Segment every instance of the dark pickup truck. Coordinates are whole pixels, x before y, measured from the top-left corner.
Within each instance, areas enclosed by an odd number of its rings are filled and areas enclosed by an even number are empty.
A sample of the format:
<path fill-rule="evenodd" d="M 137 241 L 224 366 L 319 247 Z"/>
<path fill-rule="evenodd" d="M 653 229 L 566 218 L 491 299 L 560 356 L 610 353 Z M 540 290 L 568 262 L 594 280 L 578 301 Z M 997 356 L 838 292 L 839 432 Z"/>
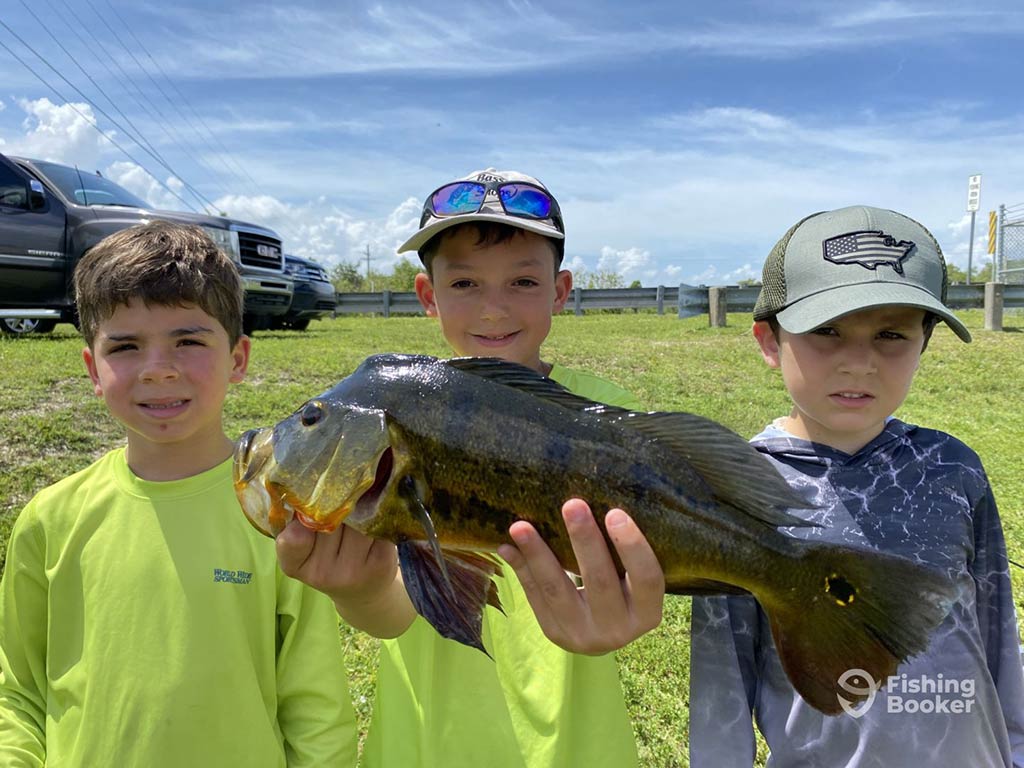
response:
<path fill-rule="evenodd" d="M 125 228 L 156 219 L 199 225 L 238 264 L 245 288 L 245 332 L 269 327 L 290 309 L 294 283 L 285 274 L 281 239 L 270 229 L 226 218 L 174 211 L 153 210 L 148 203 L 97 173 L 55 163 L 0 155 L 0 333 L 17 334 L 51 331 L 57 322 L 76 322 L 71 277 L 79 258 L 106 236 Z"/>

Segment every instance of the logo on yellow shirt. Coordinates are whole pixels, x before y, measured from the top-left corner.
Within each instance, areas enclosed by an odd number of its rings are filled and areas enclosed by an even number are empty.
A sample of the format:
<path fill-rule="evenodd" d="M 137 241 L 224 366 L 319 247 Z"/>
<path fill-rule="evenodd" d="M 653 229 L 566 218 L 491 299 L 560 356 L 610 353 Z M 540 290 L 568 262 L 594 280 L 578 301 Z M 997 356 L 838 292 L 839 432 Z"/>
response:
<path fill-rule="evenodd" d="M 225 582 L 239 584 L 250 584 L 253 573 L 242 570 L 231 570 L 214 568 L 214 582 Z"/>

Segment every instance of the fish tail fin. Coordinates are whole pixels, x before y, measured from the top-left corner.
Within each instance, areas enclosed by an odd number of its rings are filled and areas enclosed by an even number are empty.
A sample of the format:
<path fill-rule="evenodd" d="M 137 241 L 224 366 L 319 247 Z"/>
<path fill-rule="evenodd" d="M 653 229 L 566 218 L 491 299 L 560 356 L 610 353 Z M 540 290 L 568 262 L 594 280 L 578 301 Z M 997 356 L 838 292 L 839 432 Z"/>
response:
<path fill-rule="evenodd" d="M 800 584 L 787 584 L 787 600 L 773 601 L 769 595 L 757 595 L 769 617 L 774 640 L 784 669 L 798 692 L 810 705 L 827 714 L 838 714 L 844 708 L 868 697 L 872 691 L 858 694 L 839 684 L 857 674 L 863 678 L 865 672 L 876 688 L 895 672 L 898 664 L 926 649 L 932 631 L 948 614 L 954 598 L 953 584 L 943 573 L 898 556 L 867 550 L 805 542 L 801 553 L 803 577 Z"/>

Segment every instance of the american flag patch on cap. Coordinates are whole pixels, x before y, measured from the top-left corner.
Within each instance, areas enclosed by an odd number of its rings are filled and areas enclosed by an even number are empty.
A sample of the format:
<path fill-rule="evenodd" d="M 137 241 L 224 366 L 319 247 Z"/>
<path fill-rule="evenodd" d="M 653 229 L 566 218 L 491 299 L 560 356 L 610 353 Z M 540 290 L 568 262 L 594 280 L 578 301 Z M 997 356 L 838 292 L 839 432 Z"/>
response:
<path fill-rule="evenodd" d="M 857 264 L 865 268 L 874 270 L 880 265 L 889 265 L 899 274 L 904 274 L 902 263 L 915 244 L 911 241 L 899 240 L 880 231 L 856 231 L 837 236 L 823 241 L 823 255 L 826 260 L 838 264 Z"/>

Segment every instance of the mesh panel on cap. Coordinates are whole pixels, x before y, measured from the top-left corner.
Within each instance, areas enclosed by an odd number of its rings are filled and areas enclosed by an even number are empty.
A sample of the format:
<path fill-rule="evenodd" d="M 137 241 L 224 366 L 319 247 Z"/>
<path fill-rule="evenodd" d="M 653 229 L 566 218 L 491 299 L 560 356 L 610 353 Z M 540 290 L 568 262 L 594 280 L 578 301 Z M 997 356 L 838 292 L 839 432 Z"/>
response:
<path fill-rule="evenodd" d="M 785 275 L 785 253 L 791 239 L 799 227 L 806 221 L 822 212 L 818 212 L 804 218 L 791 227 L 775 245 L 766 260 L 762 272 L 762 285 L 752 314 L 755 321 L 765 320 L 775 315 L 786 306 L 787 298 Z"/>
<path fill-rule="evenodd" d="M 946 304 L 948 281 L 948 277 L 947 268 L 944 256 L 938 242 L 929 230 L 914 219 L 904 214 L 898 214 L 918 225 L 929 237 L 937 255 L 942 271 L 941 295 L 939 299 L 942 304 Z"/>

